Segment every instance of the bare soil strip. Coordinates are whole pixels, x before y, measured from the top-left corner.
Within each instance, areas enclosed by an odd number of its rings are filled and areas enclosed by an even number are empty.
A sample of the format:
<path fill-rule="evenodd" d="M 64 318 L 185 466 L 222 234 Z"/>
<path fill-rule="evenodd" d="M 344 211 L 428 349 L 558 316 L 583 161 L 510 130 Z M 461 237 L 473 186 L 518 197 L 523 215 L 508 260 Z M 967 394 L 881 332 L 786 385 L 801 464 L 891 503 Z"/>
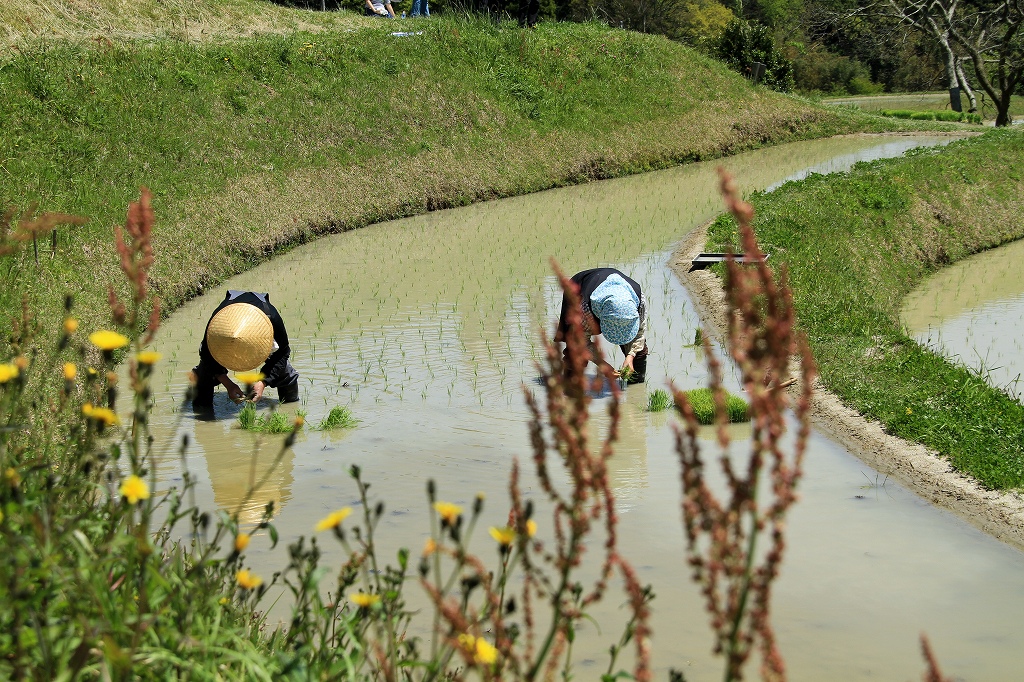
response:
<path fill-rule="evenodd" d="M 928 448 L 885 433 L 879 423 L 869 421 L 846 405 L 819 382 L 815 386 L 812 414 L 813 424 L 818 430 L 842 445 L 877 471 L 892 478 L 932 503 L 953 512 L 981 530 L 1018 549 L 1024 550 L 1024 498 L 1017 492 L 998 492 L 985 489 L 973 479 L 955 471 L 947 461 Z M 719 341 L 725 339 L 727 308 L 720 278 L 709 270 L 688 272 L 692 259 L 705 248 L 709 223 L 695 230 L 685 237 L 670 259 L 670 267 L 689 292 L 697 312 L 706 325 L 706 331 Z M 801 387 L 797 384 L 788 389 L 798 394 Z"/>

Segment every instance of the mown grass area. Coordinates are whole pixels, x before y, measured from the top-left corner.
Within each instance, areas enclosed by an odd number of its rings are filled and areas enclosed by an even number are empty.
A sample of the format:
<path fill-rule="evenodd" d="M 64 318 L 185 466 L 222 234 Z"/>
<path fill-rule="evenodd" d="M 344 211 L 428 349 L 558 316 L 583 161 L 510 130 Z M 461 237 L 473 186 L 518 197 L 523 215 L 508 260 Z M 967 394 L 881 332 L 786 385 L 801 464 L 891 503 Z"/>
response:
<path fill-rule="evenodd" d="M 77 294 L 76 310 L 87 326 L 98 327 L 106 320 L 106 281 L 116 281 L 110 226 L 122 223 L 125 208 L 143 184 L 153 189 L 156 213 L 154 286 L 168 311 L 201 291 L 289 246 L 323 234 L 444 207 L 657 168 L 797 139 L 866 130 L 917 128 L 921 125 L 826 109 L 758 88 L 712 61 L 667 40 L 591 24 L 546 24 L 530 32 L 482 21 L 434 18 L 420 24 L 422 35 L 395 37 L 381 21 L 358 31 L 297 32 L 203 42 L 140 39 L 68 43 L 42 39 L 10 52 L 0 66 L 0 202 L 89 216 L 89 225 L 60 232 L 54 257 L 7 259 L 0 277 L 0 308 L 13 310 L 27 293 L 50 329 L 62 315 L 55 291 Z"/>
<path fill-rule="evenodd" d="M 268 33 L 288 33 L 298 30 L 310 31 L 349 29 L 367 22 L 363 17 L 350 13 L 308 11 L 266 2 L 247 0 L 48 0 L 0 0 L 0 46 L 21 46 L 35 40 L 83 42 L 91 40 L 160 39 L 206 41 Z"/>
<path fill-rule="evenodd" d="M 1024 134 L 1009 129 L 954 143 L 944 149 L 922 150 L 900 159 L 858 165 L 849 173 L 836 176 L 815 176 L 754 197 L 756 233 L 775 268 L 784 263 L 789 271 L 800 322 L 809 337 L 825 385 L 863 415 L 881 422 L 888 432 L 935 449 L 960 470 L 993 489 L 1024 487 L 1024 405 L 987 385 L 981 376 L 922 348 L 905 334 L 898 318 L 901 301 L 928 273 L 974 253 L 1024 236 Z M 718 246 L 733 241 L 734 229 L 731 219 L 721 218 L 712 226 L 708 243 Z"/>

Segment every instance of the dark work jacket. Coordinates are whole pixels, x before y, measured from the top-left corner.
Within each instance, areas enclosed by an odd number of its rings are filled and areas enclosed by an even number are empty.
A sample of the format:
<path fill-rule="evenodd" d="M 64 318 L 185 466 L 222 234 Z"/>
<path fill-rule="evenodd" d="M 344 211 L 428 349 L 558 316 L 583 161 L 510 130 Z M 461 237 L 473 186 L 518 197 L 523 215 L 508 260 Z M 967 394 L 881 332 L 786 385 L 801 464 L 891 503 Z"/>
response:
<path fill-rule="evenodd" d="M 283 380 L 289 379 L 289 366 L 290 348 L 287 333 L 282 319 L 276 307 L 271 304 L 267 293 L 244 292 L 229 290 L 225 298 L 211 316 L 210 320 L 226 306 L 238 303 L 244 303 L 254 305 L 268 316 L 272 324 L 275 341 L 278 347 L 267 359 L 261 371 L 266 385 L 270 387 L 279 387 Z M 205 330 L 200 349 L 200 362 L 197 370 L 200 375 L 211 377 L 227 374 L 228 370 L 215 360 L 208 348 Z"/>
<path fill-rule="evenodd" d="M 643 302 L 643 298 L 640 285 L 620 271 L 613 268 L 596 268 L 577 273 L 570 278 L 580 289 L 579 293 L 581 302 L 585 302 L 589 310 L 591 297 L 600 284 L 604 282 L 610 275 L 616 274 L 622 277 L 634 290 L 639 300 Z M 567 331 L 568 297 L 563 295 L 562 303 L 558 326 L 558 330 L 563 338 Z"/>

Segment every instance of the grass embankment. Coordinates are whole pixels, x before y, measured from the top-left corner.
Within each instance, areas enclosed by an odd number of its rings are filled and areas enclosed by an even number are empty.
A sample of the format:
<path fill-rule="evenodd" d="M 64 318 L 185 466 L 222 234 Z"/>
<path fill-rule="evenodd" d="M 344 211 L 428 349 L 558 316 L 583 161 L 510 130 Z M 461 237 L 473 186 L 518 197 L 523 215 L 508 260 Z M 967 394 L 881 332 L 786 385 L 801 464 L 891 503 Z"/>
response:
<path fill-rule="evenodd" d="M 906 158 L 856 166 L 850 173 L 837 176 L 814 176 L 753 199 L 757 237 L 776 267 L 783 262 L 788 267 L 800 322 L 808 335 L 825 385 L 860 413 L 883 424 L 890 433 L 935 449 L 957 468 L 994 490 L 1024 487 L 1024 405 L 986 384 L 983 378 L 928 351 L 906 336 L 898 319 L 902 298 L 929 273 L 978 251 L 1024 236 L 1024 134 L 1003 130 L 953 144 L 942 150 L 921 151 Z M 711 229 L 709 245 L 729 244 L 734 234 L 732 219 L 719 219 Z"/>
<path fill-rule="evenodd" d="M 393 37 L 397 24 L 379 22 L 361 30 L 262 36 L 205 42 L 129 40 L 70 42 L 38 41 L 9 52 L 0 65 L 0 201 L 90 217 L 87 227 L 61 231 L 55 258 L 11 260 L 0 275 L 0 309 L 16 310 L 22 292 L 29 293 L 51 329 L 62 318 L 57 291 L 78 293 L 77 313 L 89 328 L 106 322 L 105 282 L 118 280 L 109 227 L 123 222 L 124 209 L 143 184 L 153 189 L 156 213 L 154 286 L 168 309 L 285 248 L 323 234 L 444 207 L 657 168 L 797 139 L 856 131 L 921 127 L 915 124 L 826 109 L 758 88 L 712 61 L 667 40 L 596 25 L 546 24 L 528 33 L 507 25 L 438 18 L 414 24 L 423 35 Z M 269 6 L 250 2 L 255 13 Z"/>

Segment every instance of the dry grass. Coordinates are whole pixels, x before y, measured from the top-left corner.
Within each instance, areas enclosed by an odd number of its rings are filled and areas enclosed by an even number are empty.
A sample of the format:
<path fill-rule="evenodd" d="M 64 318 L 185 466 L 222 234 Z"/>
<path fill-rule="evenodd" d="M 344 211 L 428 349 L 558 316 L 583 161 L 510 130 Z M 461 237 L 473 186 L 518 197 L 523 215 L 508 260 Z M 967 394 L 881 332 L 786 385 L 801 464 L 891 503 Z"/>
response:
<path fill-rule="evenodd" d="M 350 12 L 316 12 L 283 7 L 263 0 L 0 0 L 0 40 L 9 45 L 20 45 L 38 38 L 67 40 L 96 39 L 122 40 L 126 39 L 165 38 L 192 41 L 202 41 L 301 31 L 342 30 L 365 25 L 366 19 Z"/>

